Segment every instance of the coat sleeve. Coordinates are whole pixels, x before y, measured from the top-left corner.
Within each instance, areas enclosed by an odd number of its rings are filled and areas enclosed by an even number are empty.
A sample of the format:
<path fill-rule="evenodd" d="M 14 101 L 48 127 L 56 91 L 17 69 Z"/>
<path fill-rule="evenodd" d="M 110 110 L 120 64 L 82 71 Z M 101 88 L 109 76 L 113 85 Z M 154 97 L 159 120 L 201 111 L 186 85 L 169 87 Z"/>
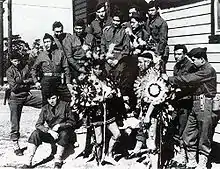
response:
<path fill-rule="evenodd" d="M 69 128 L 70 127 L 75 129 L 76 123 L 75 117 L 70 108 L 68 104 L 66 104 L 65 109 L 66 121 L 62 123 L 60 123 L 60 128 Z"/>
<path fill-rule="evenodd" d="M 126 55 L 126 57 L 129 53 L 130 45 L 130 40 L 129 35 L 124 32 L 123 44 L 123 48 L 122 55 Z"/>
<path fill-rule="evenodd" d="M 70 75 L 70 71 L 68 63 L 67 58 L 64 54 L 65 53 L 61 52 L 62 58 L 62 67 L 63 67 L 66 79 L 66 83 L 68 84 L 72 83 L 70 82 L 71 80 L 69 79 L 71 79 Z"/>
<path fill-rule="evenodd" d="M 31 75 L 34 83 L 36 83 L 38 81 L 37 76 L 37 71 L 39 67 L 41 65 L 41 61 L 40 57 L 41 59 L 41 54 L 39 55 L 38 56 L 35 61 L 31 69 Z"/>
<path fill-rule="evenodd" d="M 43 132 L 47 133 L 49 129 L 49 127 L 46 127 L 44 124 L 46 120 L 45 116 L 46 110 L 45 108 L 42 108 L 41 113 L 40 112 L 39 117 L 35 126 L 36 128 L 37 129 L 42 131 Z"/>
<path fill-rule="evenodd" d="M 163 53 L 164 53 L 166 45 L 167 45 L 168 31 L 168 26 L 166 22 L 164 21 L 161 26 L 159 33 L 159 38 L 158 51 L 161 56 Z"/>
<path fill-rule="evenodd" d="M 74 41 L 74 37 L 72 34 L 69 38 L 69 42 L 64 45 L 64 48 L 68 63 L 70 66 L 71 67 L 75 69 L 75 70 L 79 70 L 80 68 L 80 67 L 74 59 L 73 57 L 74 53 L 73 48 L 74 43 L 75 39 Z"/>
<path fill-rule="evenodd" d="M 210 68 L 209 70 L 205 69 L 206 70 L 201 70 L 194 73 L 186 74 L 187 75 L 176 76 L 170 77 L 168 78 L 169 82 L 179 87 L 183 87 L 192 86 L 200 84 L 209 79 L 212 75 L 212 71 Z"/>

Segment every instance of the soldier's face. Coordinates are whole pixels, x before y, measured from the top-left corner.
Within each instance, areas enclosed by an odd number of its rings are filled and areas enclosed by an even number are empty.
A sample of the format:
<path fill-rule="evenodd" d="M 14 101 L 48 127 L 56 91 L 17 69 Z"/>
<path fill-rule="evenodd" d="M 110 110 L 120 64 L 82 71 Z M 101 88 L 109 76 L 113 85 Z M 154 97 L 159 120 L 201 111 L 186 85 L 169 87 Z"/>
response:
<path fill-rule="evenodd" d="M 132 17 L 132 14 L 137 12 L 138 11 L 134 8 L 130 8 L 132 9 L 129 9 L 129 17 Z"/>
<path fill-rule="evenodd" d="M 151 59 L 142 57 L 138 57 L 138 66 L 140 71 L 143 71 L 149 68 L 149 66 L 152 61 Z"/>
<path fill-rule="evenodd" d="M 136 19 L 132 18 L 130 23 L 131 25 L 132 30 L 135 30 L 139 25 L 139 23 Z"/>
<path fill-rule="evenodd" d="M 44 42 L 45 49 L 48 51 L 51 49 L 52 43 L 52 41 L 49 37 L 48 39 L 44 39 L 43 43 Z"/>
<path fill-rule="evenodd" d="M 51 97 L 47 99 L 48 103 L 53 107 L 57 104 L 58 97 L 55 95 L 51 96 Z"/>
<path fill-rule="evenodd" d="M 176 62 L 180 62 L 185 56 L 184 52 L 183 54 L 183 49 L 177 49 L 179 50 L 175 50 L 174 53 L 174 57 L 176 61 Z"/>
<path fill-rule="evenodd" d="M 154 7 L 150 8 L 149 7 L 148 12 L 149 16 L 151 17 L 155 16 L 158 12 L 158 10 Z"/>
<path fill-rule="evenodd" d="M 63 32 L 63 31 L 62 27 L 57 27 L 55 28 L 54 29 L 54 33 L 55 37 L 59 38 L 61 36 Z"/>
<path fill-rule="evenodd" d="M 105 18 L 106 12 L 105 7 L 101 7 L 103 8 L 98 9 L 96 12 L 97 17 L 102 20 Z"/>
<path fill-rule="evenodd" d="M 118 16 L 114 16 L 113 19 L 112 23 L 115 28 L 116 26 L 116 28 L 120 26 L 121 22 L 120 18 Z"/>
<path fill-rule="evenodd" d="M 198 58 L 192 57 L 191 59 L 193 63 L 196 67 L 199 67 L 203 65 L 205 61 L 203 58 Z"/>
<path fill-rule="evenodd" d="M 20 60 L 18 59 L 11 59 L 11 63 L 16 67 L 18 67 L 19 63 L 20 65 Z"/>
<path fill-rule="evenodd" d="M 77 36 L 81 36 L 83 32 L 83 27 L 81 26 L 76 26 L 75 25 L 74 30 L 77 35 Z"/>

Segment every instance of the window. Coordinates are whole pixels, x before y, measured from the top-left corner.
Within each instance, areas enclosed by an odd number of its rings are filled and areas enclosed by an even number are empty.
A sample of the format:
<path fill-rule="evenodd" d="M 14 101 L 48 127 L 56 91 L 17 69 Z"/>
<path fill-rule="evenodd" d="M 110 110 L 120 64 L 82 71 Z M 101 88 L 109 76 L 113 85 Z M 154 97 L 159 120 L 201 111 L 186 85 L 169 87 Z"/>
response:
<path fill-rule="evenodd" d="M 215 9 L 215 34 L 220 34 L 220 0 L 215 0 L 215 7 L 214 5 Z"/>
<path fill-rule="evenodd" d="M 211 0 L 211 35 L 209 37 L 209 43 L 220 43 L 220 0 Z"/>

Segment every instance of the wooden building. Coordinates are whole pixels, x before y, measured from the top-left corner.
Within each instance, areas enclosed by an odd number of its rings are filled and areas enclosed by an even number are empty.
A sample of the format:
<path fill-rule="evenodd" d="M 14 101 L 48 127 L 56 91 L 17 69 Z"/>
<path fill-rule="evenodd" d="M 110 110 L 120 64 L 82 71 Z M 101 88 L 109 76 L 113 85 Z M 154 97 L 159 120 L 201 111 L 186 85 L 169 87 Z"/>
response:
<path fill-rule="evenodd" d="M 170 48 L 170 55 L 169 60 L 167 66 L 167 71 L 169 75 L 172 75 L 175 62 L 174 57 L 173 49 L 175 44 L 185 44 L 189 50 L 196 47 L 207 47 L 207 51 L 208 59 L 217 72 L 217 82 L 218 80 L 217 89 L 219 95 L 220 93 L 220 0 L 160 0 L 161 4 L 161 14 L 163 18 L 167 21 L 169 29 L 168 36 L 168 44 Z M 88 12 L 89 7 L 77 10 L 80 5 L 86 7 L 86 2 L 89 6 L 89 0 L 75 0 L 75 18 L 80 17 L 84 18 L 90 15 Z M 220 124 L 217 125 L 214 140 L 220 143 Z M 125 1 L 121 0 L 119 4 L 124 4 L 124 8 L 127 8 Z M 94 4 L 90 7 L 94 8 L 96 6 Z"/>

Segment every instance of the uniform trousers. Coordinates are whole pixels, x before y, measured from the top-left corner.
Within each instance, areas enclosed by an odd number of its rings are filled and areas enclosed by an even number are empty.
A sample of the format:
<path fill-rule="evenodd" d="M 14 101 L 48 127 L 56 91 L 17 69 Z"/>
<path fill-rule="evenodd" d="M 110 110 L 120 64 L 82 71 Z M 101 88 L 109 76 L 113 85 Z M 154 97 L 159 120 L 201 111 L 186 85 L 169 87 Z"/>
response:
<path fill-rule="evenodd" d="M 213 112 L 212 109 L 212 102 L 213 100 L 209 98 L 205 98 L 204 107 L 204 111 L 201 107 L 201 103 L 199 99 L 193 101 L 193 106 L 192 111 L 189 116 L 188 119 L 183 135 L 183 140 L 187 148 L 187 151 L 191 152 L 199 150 L 199 153 L 207 156 L 210 154 L 211 150 L 211 145 L 215 127 L 216 127 L 218 120 L 218 115 Z"/>
<path fill-rule="evenodd" d="M 19 97 L 10 97 L 9 101 L 10 115 L 11 129 L 10 136 L 11 140 L 15 141 L 19 139 L 20 137 L 20 131 L 19 133 L 20 127 L 20 122 L 22 110 L 23 106 L 29 106 L 37 108 L 41 108 L 42 104 L 42 100 L 41 98 L 37 96 L 33 96 L 32 94 L 28 94 L 27 96 Z"/>

